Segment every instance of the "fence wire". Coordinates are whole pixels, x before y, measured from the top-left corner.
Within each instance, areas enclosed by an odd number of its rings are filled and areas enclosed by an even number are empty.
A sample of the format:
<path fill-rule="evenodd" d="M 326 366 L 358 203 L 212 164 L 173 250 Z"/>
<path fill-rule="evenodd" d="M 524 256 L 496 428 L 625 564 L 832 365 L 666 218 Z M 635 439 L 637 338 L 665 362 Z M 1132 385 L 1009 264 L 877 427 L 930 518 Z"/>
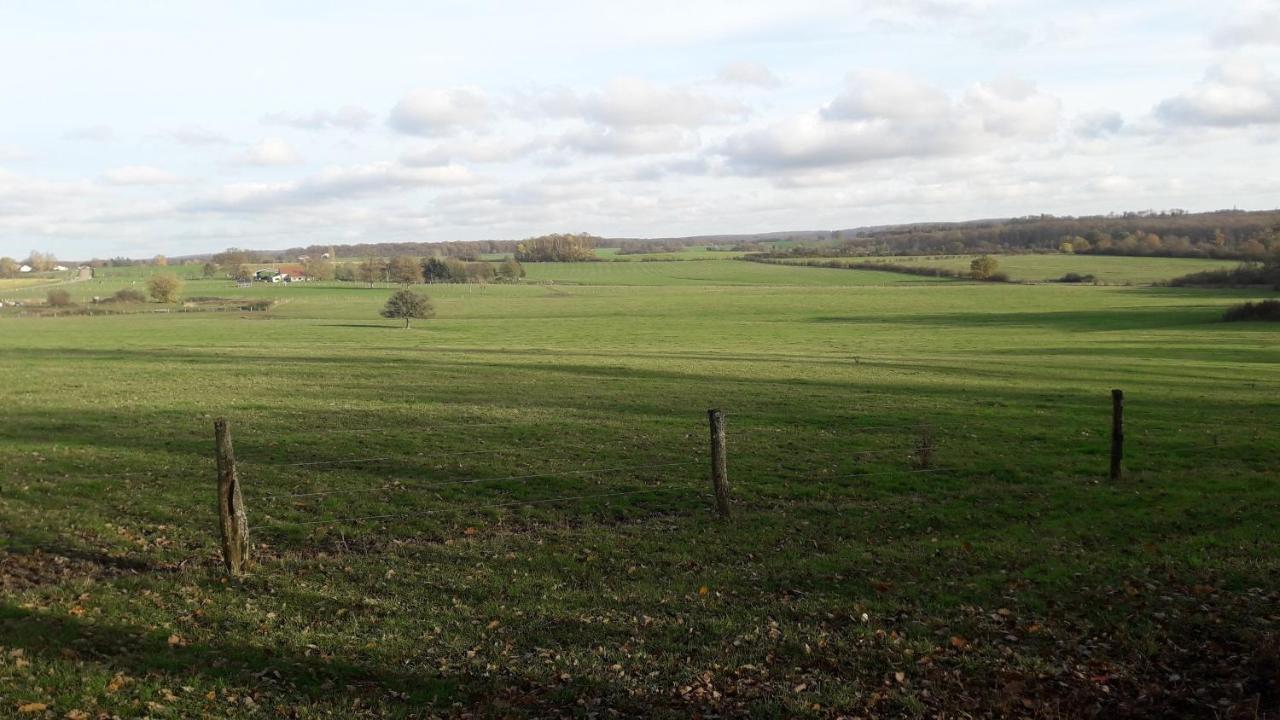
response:
<path fill-rule="evenodd" d="M 354 488 L 298 493 L 272 494 L 257 496 L 257 500 L 278 500 L 379 492 L 386 491 L 424 491 L 446 486 L 477 484 L 487 482 L 514 481 L 524 481 L 540 478 L 598 474 L 610 472 L 624 472 L 702 464 L 702 460 L 654 464 L 550 472 L 542 473 L 450 480 L 421 485 L 390 484 L 371 488 Z"/>
<path fill-rule="evenodd" d="M 422 510 L 412 512 L 330 518 L 322 520 L 300 521 L 277 520 L 269 518 L 261 524 L 268 526 L 313 526 L 390 519 L 397 519 L 464 512 L 516 506 L 548 504 L 559 502 L 605 498 L 679 491 L 694 491 L 696 488 L 682 487 L 666 487 L 616 492 L 553 497 L 544 499 L 512 501 L 457 508 Z"/>

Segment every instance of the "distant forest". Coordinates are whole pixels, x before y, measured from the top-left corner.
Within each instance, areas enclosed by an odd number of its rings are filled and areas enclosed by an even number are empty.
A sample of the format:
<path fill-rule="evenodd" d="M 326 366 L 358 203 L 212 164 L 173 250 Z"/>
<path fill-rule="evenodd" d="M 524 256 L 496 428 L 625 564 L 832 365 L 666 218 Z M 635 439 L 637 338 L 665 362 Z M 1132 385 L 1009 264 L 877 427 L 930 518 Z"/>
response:
<path fill-rule="evenodd" d="M 1259 261 L 1280 254 L 1280 211 L 1219 211 L 1204 213 L 1173 211 L 1159 213 L 1130 213 L 1112 216 L 1070 217 L 1040 216 L 972 222 L 898 226 L 866 232 L 841 241 L 838 247 L 856 255 L 909 255 L 928 254 L 1062 252 L 1111 255 L 1222 258 Z"/>
<path fill-rule="evenodd" d="M 233 248 L 218 255 L 240 252 L 258 262 L 291 262 L 302 256 L 319 257 L 325 254 L 348 260 L 377 256 L 452 257 L 476 262 L 483 255 L 510 255 L 526 262 L 593 259 L 590 247 L 618 247 L 621 253 L 674 252 L 689 246 L 712 246 L 721 249 L 764 253 L 766 257 L 892 256 L 896 255 L 1057 253 L 1216 258 L 1254 261 L 1280 257 L 1280 210 L 1256 211 L 1225 210 L 1201 213 L 1169 210 L 1080 217 L 1044 215 L 960 222 L 907 224 L 831 230 L 813 230 L 734 235 L 710 235 L 668 238 L 601 238 L 586 233 L 543 236 L 521 240 L 499 240 L 308 245 L 279 250 L 241 250 Z M 121 264 L 139 262 L 118 258 L 100 264 Z"/>

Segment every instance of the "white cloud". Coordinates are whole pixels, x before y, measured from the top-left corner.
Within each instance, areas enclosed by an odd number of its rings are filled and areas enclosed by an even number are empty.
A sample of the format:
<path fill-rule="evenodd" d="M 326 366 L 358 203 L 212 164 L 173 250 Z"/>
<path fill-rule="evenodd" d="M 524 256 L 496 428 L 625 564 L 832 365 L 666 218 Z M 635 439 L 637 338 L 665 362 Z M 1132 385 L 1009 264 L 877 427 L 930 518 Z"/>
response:
<path fill-rule="evenodd" d="M 15 161 L 21 161 L 30 159 L 31 155 L 22 148 L 15 145 L 0 145 L 0 162 Z"/>
<path fill-rule="evenodd" d="M 374 114 L 361 107 L 348 105 L 334 111 L 318 110 L 309 113 L 301 114 L 282 112 L 269 113 L 261 119 L 265 124 L 282 125 L 304 130 L 342 129 L 352 131 L 365 130 L 374 119 Z"/>
<path fill-rule="evenodd" d="M 302 162 L 301 156 L 291 145 L 279 138 L 266 138 L 251 148 L 242 160 L 245 164 L 263 166 L 281 166 L 298 164 Z"/>
<path fill-rule="evenodd" d="M 829 120 L 864 120 L 877 119 L 900 120 L 924 120 L 941 117 L 950 113 L 951 101 L 943 91 L 912 76 L 890 71 L 868 70 L 849 74 L 846 79 L 846 89 L 821 111 L 822 117 Z"/>
<path fill-rule="evenodd" d="M 722 66 L 718 72 L 716 78 L 717 82 L 728 85 L 742 85 L 763 88 L 773 88 L 782 84 L 780 79 L 767 67 L 759 63 L 748 61 L 736 61 Z"/>
<path fill-rule="evenodd" d="M 1072 124 L 1072 130 L 1079 136 L 1092 139 L 1100 138 L 1117 133 L 1124 127 L 1124 118 L 1120 113 L 1112 111 L 1101 111 L 1099 112 L 1087 113 L 1076 117 Z"/>
<path fill-rule="evenodd" d="M 289 206 L 300 206 L 339 200 L 382 195 L 422 187 L 441 187 L 456 186 L 474 182 L 475 176 L 465 168 L 453 165 L 416 169 L 406 168 L 396 163 L 383 161 L 363 165 L 329 168 L 319 173 L 294 181 L 275 183 L 247 183 L 228 185 L 215 194 L 184 203 L 180 209 L 191 212 L 262 212 Z"/>
<path fill-rule="evenodd" d="M 1206 73 L 1203 79 L 1188 91 L 1159 103 L 1155 110 L 1156 116 L 1170 125 L 1229 127 L 1239 127 L 1257 124 L 1280 123 L 1280 79 L 1260 63 L 1246 60 L 1235 60 L 1213 66 Z"/>
<path fill-rule="evenodd" d="M 587 154 L 614 155 L 634 155 L 661 154 L 696 148 L 698 144 L 698 133 L 679 127 L 670 125 L 653 127 L 626 127 L 616 128 L 593 125 L 564 132 L 557 144 L 559 148 Z"/>
<path fill-rule="evenodd" d="M 844 92 L 817 112 L 799 115 L 756 129 L 731 135 L 718 151 L 739 171 L 754 174 L 839 167 L 892 158 L 924 158 L 976 152 L 988 148 L 997 140 L 1025 140 L 1048 137 L 1056 131 L 1061 103 L 1037 91 L 1031 83 L 1010 79 L 972 85 L 957 102 L 952 100 L 943 90 L 910 76 L 886 71 L 864 71 L 848 75 Z"/>
<path fill-rule="evenodd" d="M 445 165 L 455 162 L 488 163 L 499 163 L 515 161 L 535 152 L 542 146 L 539 138 L 518 139 L 498 138 L 479 138 L 471 137 L 455 139 L 428 146 L 417 147 L 406 152 L 400 158 L 402 164 L 412 167 L 427 167 Z"/>
<path fill-rule="evenodd" d="M 1216 46 L 1226 48 L 1238 48 L 1250 45 L 1280 45 L 1280 10 L 1271 9 L 1251 13 L 1220 26 L 1213 36 L 1213 41 Z"/>
<path fill-rule="evenodd" d="M 189 126 L 166 131 L 164 135 L 174 141 L 184 145 L 193 146 L 204 146 L 226 144 L 231 142 L 226 136 L 218 132 L 198 127 Z"/>
<path fill-rule="evenodd" d="M 602 90 L 579 93 L 561 89 L 543 95 L 540 99 L 541 107 L 549 114 L 560 117 L 577 117 L 608 126 L 620 128 L 665 125 L 672 125 L 690 128 L 734 119 L 746 115 L 747 109 L 738 101 L 719 97 L 687 88 L 659 86 L 646 80 L 635 78 L 620 78 L 610 82 Z"/>
<path fill-rule="evenodd" d="M 0 222 L 14 219 L 28 222 L 42 212 L 66 211 L 69 203 L 74 203 L 94 193 L 94 189 L 87 183 L 53 181 L 19 175 L 0 168 Z"/>
<path fill-rule="evenodd" d="M 834 122 L 813 114 L 792 117 L 760 129 L 737 134 L 729 138 L 720 149 L 733 167 L 750 174 L 766 174 L 814 168 L 843 166 L 898 157 L 922 157 L 951 155 L 971 149 L 974 135 L 970 126 L 958 125 L 946 117 L 927 123 L 898 123 L 886 118 Z"/>
<path fill-rule="evenodd" d="M 447 133 L 461 127 L 476 127 L 488 119 L 492 111 L 490 99 L 479 90 L 467 88 L 456 88 L 448 90 L 415 90 L 406 95 L 392 110 L 388 119 L 388 126 L 402 133 L 421 136 L 429 136 Z"/>
<path fill-rule="evenodd" d="M 67 132 L 65 136 L 69 139 L 76 140 L 96 142 L 106 142 L 115 139 L 115 133 L 112 128 L 104 125 L 97 125 L 73 129 Z"/>
<path fill-rule="evenodd" d="M 145 186 L 174 184 L 183 181 L 179 176 L 161 169 L 149 166 L 134 165 L 116 168 L 102 173 L 101 180 L 107 184 L 125 186 Z"/>
<path fill-rule="evenodd" d="M 1058 99 L 1039 92 L 1032 83 L 1019 78 L 1007 77 L 975 85 L 966 92 L 959 109 L 960 113 L 973 113 L 982 119 L 983 128 L 986 132 L 1003 137 L 1027 137 L 1048 136 L 1056 131 L 1062 106 Z"/>

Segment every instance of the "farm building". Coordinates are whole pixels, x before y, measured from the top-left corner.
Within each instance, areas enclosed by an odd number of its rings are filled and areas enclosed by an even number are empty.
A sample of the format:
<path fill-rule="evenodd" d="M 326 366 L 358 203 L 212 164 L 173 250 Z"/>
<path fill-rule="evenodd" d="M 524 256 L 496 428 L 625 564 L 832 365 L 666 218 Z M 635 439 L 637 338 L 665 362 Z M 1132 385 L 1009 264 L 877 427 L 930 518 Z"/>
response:
<path fill-rule="evenodd" d="M 256 272 L 253 278 L 257 281 L 263 282 L 278 283 L 282 282 L 289 283 L 306 281 L 307 277 L 304 269 L 300 266 L 281 266 L 280 269 L 263 269 Z"/>
<path fill-rule="evenodd" d="M 29 273 L 33 271 L 32 267 L 24 264 L 19 267 L 19 272 L 24 273 Z"/>

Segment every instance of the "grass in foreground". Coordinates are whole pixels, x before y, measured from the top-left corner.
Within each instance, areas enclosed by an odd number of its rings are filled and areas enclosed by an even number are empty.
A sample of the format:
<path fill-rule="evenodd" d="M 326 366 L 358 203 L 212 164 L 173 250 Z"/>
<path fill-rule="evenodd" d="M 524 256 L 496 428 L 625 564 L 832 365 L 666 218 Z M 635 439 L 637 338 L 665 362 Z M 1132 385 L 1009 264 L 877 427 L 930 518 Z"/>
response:
<path fill-rule="evenodd" d="M 880 274 L 714 262 L 622 264 L 590 286 L 579 266 L 535 266 L 554 286 L 428 287 L 439 317 L 407 331 L 376 316 L 390 290 L 318 286 L 234 288 L 224 281 L 190 281 L 188 293 L 283 300 L 268 313 L 0 319 L 0 454 L 0 581 L 0 712 L 52 717 L 85 714 L 258 717 L 593 714 L 805 716 L 865 715 L 1204 716 L 1275 708 L 1279 496 L 1273 459 L 1280 448 L 1280 338 L 1273 327 L 1217 321 L 1239 293 L 1146 288 L 896 283 L 869 286 Z M 259 566 L 245 582 L 225 580 L 217 562 L 211 419 L 231 418 Z M 728 411 L 734 519 L 716 520 L 706 486 L 705 408 Z M 1124 387 L 1129 400 L 1129 477 L 1113 485 L 1105 477 L 1110 387 Z M 930 472 L 912 472 L 924 424 L 936 444 Z"/>

